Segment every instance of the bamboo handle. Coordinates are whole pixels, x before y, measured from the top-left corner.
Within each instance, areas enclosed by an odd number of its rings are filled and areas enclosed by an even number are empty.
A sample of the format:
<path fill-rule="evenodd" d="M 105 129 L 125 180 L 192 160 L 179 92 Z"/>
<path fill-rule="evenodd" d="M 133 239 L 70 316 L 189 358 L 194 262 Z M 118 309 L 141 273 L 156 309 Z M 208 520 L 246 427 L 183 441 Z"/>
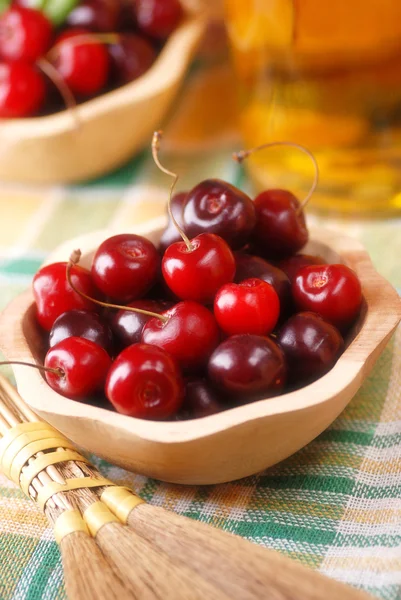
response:
<path fill-rule="evenodd" d="M 128 523 L 136 532 L 168 555 L 184 562 L 219 588 L 231 598 L 240 600 L 260 600 L 265 598 L 271 600 L 340 600 L 373 600 L 370 595 L 324 576 L 274 551 L 261 548 L 239 537 L 148 504 L 141 504 L 132 510 L 128 518 Z"/>

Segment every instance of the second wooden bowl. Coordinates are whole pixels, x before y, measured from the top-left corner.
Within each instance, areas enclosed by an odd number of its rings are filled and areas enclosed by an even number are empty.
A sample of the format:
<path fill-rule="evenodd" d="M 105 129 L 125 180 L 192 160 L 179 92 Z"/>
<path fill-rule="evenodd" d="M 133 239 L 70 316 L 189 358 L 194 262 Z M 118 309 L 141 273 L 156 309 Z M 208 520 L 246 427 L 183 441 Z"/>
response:
<path fill-rule="evenodd" d="M 101 95 L 78 106 L 76 110 L 79 125 L 71 111 L 63 111 L 49 116 L 1 121 L 0 130 L 0 180 L 43 184 L 75 182 L 101 175 L 119 166 L 148 143 L 154 130 L 159 128 L 176 95 L 205 27 L 202 17 L 193 17 L 185 20 L 170 37 L 152 67 L 142 76 L 135 81 L 113 91 Z"/>
<path fill-rule="evenodd" d="M 211 484 L 233 480 L 253 474 L 284 459 L 306 445 L 332 423 L 347 405 L 362 384 L 401 318 L 400 300 L 395 290 L 375 270 L 366 252 L 358 242 L 329 231 L 311 231 L 311 240 L 305 250 L 310 253 L 322 255 L 328 262 L 342 262 L 354 269 L 362 282 L 365 304 L 354 330 L 354 337 L 332 370 L 316 382 L 300 390 L 235 408 L 206 418 L 180 422 L 151 422 L 128 417 L 94 406 L 71 401 L 52 391 L 38 371 L 24 367 L 14 367 L 19 393 L 33 409 L 78 445 L 116 464 L 136 472 L 170 482 L 193 484 Z M 12 302 L 0 318 L 0 338 L 3 351 L 10 360 L 38 361 L 43 354 L 43 340 L 35 320 L 35 310 L 31 291 L 27 291 Z M 84 255 L 83 265 L 89 265 L 95 249 L 107 237 L 117 232 L 103 231 L 64 243 L 49 261 L 66 260 L 73 249 L 80 247 Z M 135 232 L 157 242 L 165 223 L 164 217 L 136 228 Z"/>

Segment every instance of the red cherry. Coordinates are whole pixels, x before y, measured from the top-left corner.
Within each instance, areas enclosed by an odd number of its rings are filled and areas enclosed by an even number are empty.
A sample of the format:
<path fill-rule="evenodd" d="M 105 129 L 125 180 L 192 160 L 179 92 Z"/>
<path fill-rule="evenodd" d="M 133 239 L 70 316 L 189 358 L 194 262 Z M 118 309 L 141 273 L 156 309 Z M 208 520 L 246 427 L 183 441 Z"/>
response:
<path fill-rule="evenodd" d="M 160 259 L 156 249 L 152 243 L 144 237 L 133 234 L 121 234 L 106 239 L 99 247 L 94 257 L 91 271 L 94 283 L 105 295 L 121 303 L 125 303 L 143 296 L 154 284 L 157 278 Z"/>
<path fill-rule="evenodd" d="M 99 92 L 105 85 L 108 77 L 109 67 L 109 61 L 107 49 L 100 41 L 96 41 L 91 33 L 85 29 L 75 28 L 62 33 L 57 39 L 55 45 L 55 52 L 54 65 L 72 92 L 84 96 L 90 96 Z M 74 41 L 75 37 L 88 35 L 88 42 L 82 41 Z"/>
<path fill-rule="evenodd" d="M 292 285 L 292 289 L 294 300 L 299 310 L 315 312 L 341 330 L 345 329 L 357 318 L 362 302 L 362 293 L 360 281 L 354 271 L 342 264 L 307 266 L 300 269 Z"/>
<path fill-rule="evenodd" d="M 60 315 L 55 321 L 49 335 L 49 346 L 53 347 L 63 340 L 70 337 L 82 337 L 90 340 L 102 347 L 108 352 L 112 352 L 113 340 L 111 329 L 98 314 L 87 310 L 71 310 Z"/>
<path fill-rule="evenodd" d="M 220 403 L 216 392 L 205 379 L 190 379 L 186 382 L 185 393 L 185 398 L 182 407 L 182 413 L 186 415 L 186 418 L 199 418 L 212 415 L 222 411 L 224 407 Z"/>
<path fill-rule="evenodd" d="M 261 279 L 273 286 L 279 298 L 280 304 L 280 320 L 291 312 L 293 308 L 293 304 L 291 292 L 291 284 L 286 274 L 277 267 L 269 263 L 265 260 L 259 257 L 240 252 L 235 252 L 236 267 L 235 282 L 240 282 L 250 278 L 256 278 Z"/>
<path fill-rule="evenodd" d="M 110 46 L 109 51 L 111 59 L 111 67 L 113 80 L 119 85 L 121 85 L 135 80 L 147 71 L 155 61 L 157 55 L 155 50 L 148 40 L 138 35 L 133 34 L 127 35 L 120 36 L 119 42 Z"/>
<path fill-rule="evenodd" d="M 181 405 L 184 395 L 184 387 L 179 368 L 175 360 L 161 348 L 145 344 L 134 344 L 123 350 L 115 360 L 108 374 L 106 385 L 106 395 L 118 412 L 138 418 L 149 419 L 165 419 L 177 412 Z"/>
<path fill-rule="evenodd" d="M 312 255 L 304 254 L 298 254 L 279 261 L 278 266 L 287 276 L 291 283 L 295 278 L 299 270 L 304 266 L 319 265 L 327 264 L 325 260 L 321 257 Z"/>
<path fill-rule="evenodd" d="M 42 12 L 34 9 L 21 7 L 12 7 L 4 12 L 0 18 L 0 54 L 3 59 L 10 60 L 21 60 L 31 62 L 35 62 L 39 58 L 46 53 L 50 45 L 52 33 L 52 26 L 50 22 Z"/>
<path fill-rule="evenodd" d="M 309 383 L 317 379 L 327 372 L 334 364 L 343 350 L 344 344 L 342 337 L 337 329 L 317 314 L 310 312 L 303 312 L 292 316 L 280 329 L 277 336 L 277 342 L 284 352 L 288 366 L 288 378 L 293 384 Z"/>
<path fill-rule="evenodd" d="M 260 279 L 250 278 L 238 284 L 233 283 L 227 284 L 220 289 L 216 295 L 214 305 L 214 312 L 218 325 L 227 335 L 244 334 L 262 335 L 270 333 L 274 328 L 279 317 L 280 305 L 278 296 L 272 285 Z"/>
<path fill-rule="evenodd" d="M 179 0 L 137 0 L 134 4 L 134 12 L 136 21 L 140 30 L 144 33 L 150 36 L 158 39 L 165 40 L 173 31 L 179 23 L 183 15 L 183 11 Z"/>
<path fill-rule="evenodd" d="M 222 238 L 214 234 L 202 233 L 190 241 L 191 249 L 189 250 L 185 242 L 177 242 L 169 246 L 165 252 L 162 262 L 162 273 L 167 284 L 174 294 L 181 299 L 207 303 L 212 302 L 217 290 L 223 285 L 233 280 L 235 272 L 235 259 L 228 245 Z"/>
<path fill-rule="evenodd" d="M 27 63 L 17 61 L 10 63 L 0 63 L 0 118 L 20 118 L 29 116 L 34 114 L 44 105 L 46 87 L 43 76 L 38 72 L 34 66 Z"/>
<path fill-rule="evenodd" d="M 111 32 L 117 30 L 119 18 L 120 18 L 121 4 L 119 0 L 83 0 L 69 13 L 66 22 L 67 27 L 82 27 L 97 32 Z"/>
<path fill-rule="evenodd" d="M 261 395 L 272 396 L 283 388 L 286 377 L 286 366 L 283 352 L 274 341 L 266 337 L 254 335 L 235 335 L 222 342 L 215 350 L 210 358 L 208 365 L 209 378 L 216 387 L 224 393 L 242 398 L 241 402 L 252 400 Z M 243 397 L 248 394 L 248 398 Z"/>
<path fill-rule="evenodd" d="M 247 243 L 256 221 L 255 208 L 253 203 L 249 196 L 234 186 L 224 181 L 217 179 L 209 179 L 201 182 L 188 192 L 182 215 L 185 231 L 191 239 L 202 233 L 213 233 L 221 237 L 233 248 L 240 248 Z"/>
<path fill-rule="evenodd" d="M 60 370 L 60 374 L 45 372 L 46 379 L 51 388 L 64 396 L 76 400 L 82 400 L 95 393 L 102 390 L 106 379 L 107 373 L 111 365 L 111 359 L 105 349 L 90 340 L 78 337 L 69 337 L 60 342 L 48 351 L 43 365 L 47 368 Z"/>
<path fill-rule="evenodd" d="M 54 322 L 59 316 L 67 311 L 78 309 L 96 311 L 95 304 L 87 300 L 75 292 L 70 286 L 67 280 L 66 273 L 67 263 L 61 262 L 44 266 L 35 275 L 33 281 L 33 293 L 36 304 L 36 314 L 38 322 L 45 330 L 50 331 Z M 91 297 L 96 297 L 97 293 L 89 271 L 79 266 L 74 266 L 71 271 L 72 281 L 76 288 Z"/>
<path fill-rule="evenodd" d="M 142 332 L 142 342 L 160 347 L 170 353 L 180 364 L 183 368 L 196 369 L 205 365 L 210 355 L 218 344 L 219 338 L 219 331 L 213 314 L 205 307 L 195 302 L 185 301 L 177 304 L 161 314 L 168 320 L 164 323 L 158 318 L 149 319 Z"/>
<path fill-rule="evenodd" d="M 145 325 L 152 317 L 146 314 L 134 312 L 126 310 L 119 310 L 112 318 L 110 324 L 113 331 L 120 344 L 124 347 L 140 342 L 143 329 Z M 168 308 L 167 303 L 162 301 L 144 299 L 132 302 L 128 306 L 155 313 L 161 313 Z"/>
<path fill-rule="evenodd" d="M 254 230 L 253 239 L 261 255 L 267 258 L 283 258 L 294 254 L 304 246 L 308 240 L 308 232 L 303 211 L 298 200 L 291 192 L 279 189 L 264 191 L 255 198 L 254 202 L 256 210 L 257 222 Z"/>

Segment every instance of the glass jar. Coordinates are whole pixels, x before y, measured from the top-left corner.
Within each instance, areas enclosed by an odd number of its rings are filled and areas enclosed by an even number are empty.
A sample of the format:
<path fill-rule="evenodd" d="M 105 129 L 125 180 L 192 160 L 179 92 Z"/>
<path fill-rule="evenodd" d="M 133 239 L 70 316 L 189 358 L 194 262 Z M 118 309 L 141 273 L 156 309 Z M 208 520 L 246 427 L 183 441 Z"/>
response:
<path fill-rule="evenodd" d="M 401 2 L 394 0 L 338 0 L 329 3 L 317 0 L 225 0 L 227 26 L 235 69 L 240 83 L 241 127 L 246 148 L 274 140 L 289 141 L 304 145 L 315 155 L 320 168 L 320 184 L 311 201 L 316 207 L 342 213 L 386 214 L 401 210 Z M 305 155 L 289 146 L 262 151 L 246 161 L 250 175 L 257 188 L 288 187 L 301 197 L 306 195 L 313 178 L 313 166 Z"/>

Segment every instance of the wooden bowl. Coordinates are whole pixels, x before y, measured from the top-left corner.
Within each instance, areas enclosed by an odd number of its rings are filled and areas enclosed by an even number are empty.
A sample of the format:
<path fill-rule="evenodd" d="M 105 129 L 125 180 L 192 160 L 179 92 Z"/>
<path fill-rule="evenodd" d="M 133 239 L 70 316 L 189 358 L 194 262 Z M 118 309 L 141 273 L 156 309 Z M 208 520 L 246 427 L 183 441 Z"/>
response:
<path fill-rule="evenodd" d="M 79 105 L 76 110 L 80 125 L 78 127 L 71 111 L 65 111 L 48 116 L 24 119 L 2 120 L 0 128 L 0 180 L 47 184 L 65 182 L 74 182 L 98 176 L 119 166 L 151 140 L 152 132 L 161 126 L 162 121 L 173 101 L 204 30 L 204 20 L 198 16 L 186 20 L 170 37 L 152 67 L 142 76 L 133 82 Z"/>
<path fill-rule="evenodd" d="M 346 406 L 362 384 L 401 318 L 401 305 L 397 292 L 374 269 L 367 253 L 358 242 L 333 232 L 321 230 L 311 232 L 312 239 L 304 250 L 322 256 L 329 262 L 343 262 L 355 270 L 362 282 L 365 302 L 351 342 L 332 370 L 316 382 L 304 388 L 275 398 L 263 400 L 200 419 L 180 422 L 155 422 L 140 420 L 69 400 L 52 391 L 37 370 L 15 366 L 14 370 L 19 392 L 35 411 L 80 446 L 114 463 L 136 472 L 171 482 L 191 484 L 210 484 L 229 481 L 253 474 L 284 459 L 304 446 L 330 425 Z M 35 319 L 32 292 L 27 291 L 12 302 L 0 317 L 1 346 L 9 360 L 39 361 L 43 355 L 43 342 Z M 101 231 L 65 243 L 50 258 L 48 262 L 67 259 L 71 251 L 79 246 L 83 252 L 83 265 L 89 266 L 95 249 L 106 237 L 117 232 Z M 135 228 L 135 232 L 157 242 L 165 223 L 164 217 Z"/>

